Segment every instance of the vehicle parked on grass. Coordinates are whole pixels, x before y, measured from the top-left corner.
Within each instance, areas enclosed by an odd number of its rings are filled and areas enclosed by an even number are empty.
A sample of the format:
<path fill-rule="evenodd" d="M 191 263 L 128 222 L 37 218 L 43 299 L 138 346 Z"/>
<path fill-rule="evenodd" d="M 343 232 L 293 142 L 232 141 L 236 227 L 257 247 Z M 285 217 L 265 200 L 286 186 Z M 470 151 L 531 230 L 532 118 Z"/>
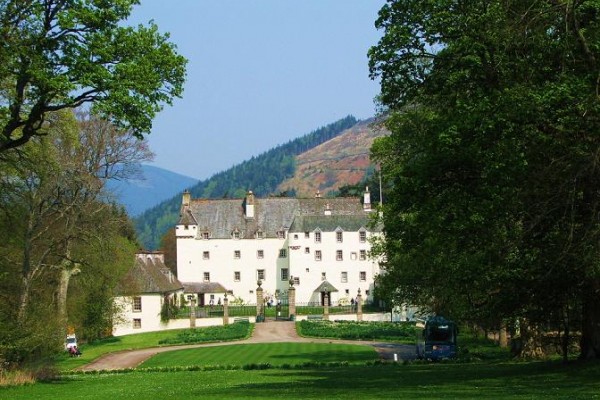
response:
<path fill-rule="evenodd" d="M 451 359 L 456 357 L 457 353 L 457 337 L 458 331 L 455 323 L 440 316 L 434 316 L 422 321 L 417 321 L 417 337 L 416 352 L 417 358 L 431 360 L 435 361 L 443 359 Z"/>
<path fill-rule="evenodd" d="M 67 334 L 66 337 L 64 345 L 64 349 L 69 352 L 71 348 L 77 348 L 78 345 L 76 336 L 73 332 L 73 334 Z"/>

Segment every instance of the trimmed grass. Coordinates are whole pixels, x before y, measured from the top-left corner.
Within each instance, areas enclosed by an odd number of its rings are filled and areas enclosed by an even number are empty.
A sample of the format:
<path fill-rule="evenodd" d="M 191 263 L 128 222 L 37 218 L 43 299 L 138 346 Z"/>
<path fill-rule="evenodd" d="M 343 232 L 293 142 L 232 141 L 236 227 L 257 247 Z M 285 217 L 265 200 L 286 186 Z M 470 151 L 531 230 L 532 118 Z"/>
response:
<path fill-rule="evenodd" d="M 322 320 L 318 321 L 303 320 L 296 323 L 296 329 L 300 336 L 308 337 L 329 338 L 351 340 L 374 340 L 387 341 L 405 344 L 415 344 L 416 336 L 415 324 L 408 322 L 397 323 L 383 322 L 330 321 Z"/>
<path fill-rule="evenodd" d="M 153 372 L 136 372 L 124 374 L 78 375 L 57 382 L 18 387 L 0 388 L 0 398 L 13 400 L 38 399 L 65 399 L 74 400 L 127 399 L 152 400 L 165 398 L 190 399 L 262 399 L 271 398 L 302 399 L 347 399 L 351 398 L 370 399 L 418 399 L 422 400 L 446 398 L 455 399 L 600 399 L 600 362 L 593 363 L 564 365 L 557 363 L 462 364 L 441 363 L 429 364 L 357 366 L 334 368 L 291 370 L 274 369 L 266 370 L 231 370 L 157 373 Z"/>
<path fill-rule="evenodd" d="M 270 343 L 268 344 L 244 344 L 181 350 L 157 354 L 142 364 L 139 368 L 182 366 L 198 365 L 203 366 L 220 365 L 269 364 L 275 366 L 280 366 L 285 364 L 294 365 L 305 363 L 317 363 L 346 362 L 350 364 L 359 363 L 364 364 L 369 361 L 373 362 L 378 360 L 378 355 L 372 346 L 365 346 L 341 344 L 315 343 Z"/>
<path fill-rule="evenodd" d="M 193 336 L 198 339 L 189 343 L 207 343 L 224 341 L 218 338 L 224 337 L 220 332 L 227 330 L 226 326 L 217 326 L 215 327 L 207 327 L 192 329 L 181 329 L 157 332 L 150 332 L 109 338 L 89 344 L 85 344 L 79 347 L 83 353 L 81 357 L 71 358 L 66 352 L 62 353 L 58 356 L 56 365 L 59 370 L 64 371 L 68 371 L 89 363 L 99 357 L 105 354 L 119 351 L 139 349 L 153 347 L 161 347 L 160 342 L 166 340 L 175 343 L 182 343 L 181 337 L 190 337 L 192 331 L 199 334 Z M 247 330 L 240 334 L 240 339 L 249 337 L 253 328 L 253 324 L 246 324 L 238 323 L 239 327 L 243 327 Z M 211 331 L 211 335 L 205 335 L 201 332 Z"/>

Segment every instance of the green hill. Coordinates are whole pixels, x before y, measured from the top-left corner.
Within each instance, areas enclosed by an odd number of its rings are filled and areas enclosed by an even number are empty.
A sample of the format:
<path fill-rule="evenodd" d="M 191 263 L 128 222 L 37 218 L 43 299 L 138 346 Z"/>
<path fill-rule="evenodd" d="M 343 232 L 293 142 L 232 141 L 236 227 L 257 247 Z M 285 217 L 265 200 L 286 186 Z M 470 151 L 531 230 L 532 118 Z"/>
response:
<path fill-rule="evenodd" d="M 294 196 L 296 192 L 294 188 L 287 185 L 287 189 L 283 192 L 279 190 L 279 185 L 288 180 L 293 178 L 296 171 L 296 160 L 297 156 L 335 138 L 359 122 L 351 115 L 287 143 L 276 147 L 259 155 L 214 175 L 210 178 L 199 182 L 194 186 L 189 188 L 193 198 L 242 198 L 248 190 L 252 190 L 257 196 L 282 195 Z M 148 249 L 157 249 L 160 239 L 168 230 L 174 226 L 179 217 L 179 211 L 181 203 L 181 192 L 171 198 L 144 212 L 134 220 L 140 242 Z"/>

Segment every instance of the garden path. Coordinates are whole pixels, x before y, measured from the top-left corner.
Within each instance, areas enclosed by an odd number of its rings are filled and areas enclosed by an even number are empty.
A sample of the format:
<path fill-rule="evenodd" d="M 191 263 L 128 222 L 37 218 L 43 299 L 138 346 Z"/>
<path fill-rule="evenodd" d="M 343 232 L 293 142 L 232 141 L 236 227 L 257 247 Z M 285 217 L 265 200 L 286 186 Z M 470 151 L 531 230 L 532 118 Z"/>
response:
<path fill-rule="evenodd" d="M 238 341 L 172 346 L 123 351 L 107 354 L 77 369 L 83 371 L 120 369 L 136 367 L 149 358 L 158 353 L 183 349 L 220 346 L 246 343 L 302 342 L 313 343 L 335 343 L 365 345 L 371 345 L 376 349 L 383 360 L 405 360 L 415 358 L 414 346 L 370 341 L 358 341 L 327 339 L 305 338 L 297 335 L 294 321 L 267 321 L 255 325 L 252 336 L 247 339 Z"/>

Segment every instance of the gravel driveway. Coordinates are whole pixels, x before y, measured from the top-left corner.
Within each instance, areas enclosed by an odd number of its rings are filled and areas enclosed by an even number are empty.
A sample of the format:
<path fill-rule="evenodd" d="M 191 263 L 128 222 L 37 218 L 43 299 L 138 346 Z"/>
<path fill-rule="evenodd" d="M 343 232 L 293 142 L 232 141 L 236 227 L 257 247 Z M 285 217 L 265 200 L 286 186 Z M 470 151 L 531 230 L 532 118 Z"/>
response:
<path fill-rule="evenodd" d="M 326 339 L 304 338 L 297 335 L 294 321 L 265 321 L 267 322 L 255 324 L 252 336 L 248 339 L 239 341 L 186 345 L 150 348 L 109 353 L 78 369 L 83 371 L 134 368 L 152 356 L 162 352 L 201 347 L 209 347 L 248 343 L 300 342 L 315 343 L 335 343 L 365 345 L 372 345 L 378 352 L 382 360 L 400 360 L 415 359 L 415 350 L 413 346 L 370 341 L 357 341 Z"/>

